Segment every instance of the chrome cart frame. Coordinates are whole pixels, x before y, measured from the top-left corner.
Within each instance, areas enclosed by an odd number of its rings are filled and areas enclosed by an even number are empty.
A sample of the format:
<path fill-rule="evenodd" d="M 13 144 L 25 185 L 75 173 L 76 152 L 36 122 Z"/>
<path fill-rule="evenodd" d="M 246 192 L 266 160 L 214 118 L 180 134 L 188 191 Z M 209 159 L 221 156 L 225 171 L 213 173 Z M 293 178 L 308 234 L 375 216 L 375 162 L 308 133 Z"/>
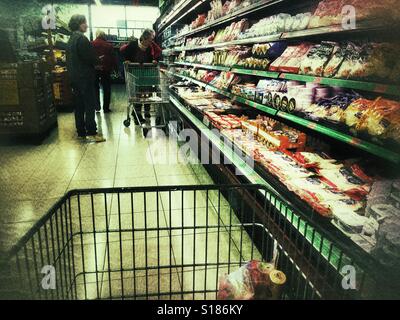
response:
<path fill-rule="evenodd" d="M 135 117 L 142 129 L 143 136 L 146 136 L 148 131 L 153 128 L 167 129 L 166 113 L 164 109 L 165 104 L 169 104 L 169 98 L 167 90 L 168 83 L 165 75 L 161 73 L 158 65 L 151 63 L 146 63 L 142 64 L 136 63 L 125 63 L 124 68 L 127 94 L 128 98 L 127 117 L 123 123 L 125 127 L 129 127 L 131 122 L 131 115 Z M 147 106 L 153 107 L 156 112 L 160 112 L 161 123 L 157 124 L 153 124 L 141 123 L 139 116 L 135 107 L 135 106 L 140 105 L 141 109 Z"/>

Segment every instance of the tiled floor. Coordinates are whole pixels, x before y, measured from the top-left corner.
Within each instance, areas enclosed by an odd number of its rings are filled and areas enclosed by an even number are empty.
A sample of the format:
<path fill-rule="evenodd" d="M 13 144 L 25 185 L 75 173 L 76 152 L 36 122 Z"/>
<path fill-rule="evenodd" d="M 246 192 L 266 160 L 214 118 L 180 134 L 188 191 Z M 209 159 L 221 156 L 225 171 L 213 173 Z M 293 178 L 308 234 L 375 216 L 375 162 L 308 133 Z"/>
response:
<path fill-rule="evenodd" d="M 0 146 L 0 252 L 10 249 L 67 190 L 84 188 L 212 184 L 212 180 L 200 164 L 159 163 L 160 150 L 170 150 L 171 159 L 177 158 L 178 150 L 174 141 L 154 134 L 152 138 L 144 139 L 140 130 L 133 125 L 126 129 L 122 123 L 125 116 L 126 100 L 123 87 L 115 87 L 112 102 L 113 114 L 97 114 L 97 124 L 108 142 L 97 144 L 89 144 L 78 141 L 75 137 L 73 113 L 59 113 L 58 128 L 40 145 Z M 93 233 L 74 239 L 74 244 L 84 249 L 86 270 L 106 271 L 96 279 L 93 274 L 87 275 L 86 298 L 108 297 L 111 283 L 113 297 L 119 295 L 123 284 L 125 292 L 145 292 L 146 284 L 148 289 L 153 290 L 158 287 L 159 277 L 161 289 L 177 291 L 192 291 L 201 287 L 215 288 L 218 278 L 215 267 L 196 271 L 191 266 L 178 270 L 170 269 L 150 270 L 148 276 L 141 271 L 134 275 L 129 271 L 108 273 L 108 269 L 132 268 L 132 256 L 137 267 L 142 264 L 147 252 L 148 265 L 160 262 L 165 265 L 174 265 L 210 262 L 220 259 L 239 259 L 235 244 L 224 228 L 210 230 L 189 228 L 184 230 L 138 233 L 133 245 L 132 234 L 111 233 L 107 242 L 104 233 L 97 236 L 95 253 Z M 183 205 L 180 196 L 169 199 L 167 194 L 159 194 L 159 202 L 149 196 L 146 203 L 147 226 L 187 226 L 211 224 L 218 224 L 218 214 L 224 223 L 230 213 L 226 201 L 222 199 L 221 209 L 217 214 L 215 199 L 208 202 L 203 194 L 199 193 L 195 204 L 192 194 L 186 194 Z M 107 198 L 107 210 L 96 205 L 95 221 L 98 231 L 108 224 L 111 229 L 132 229 L 132 211 L 130 199 L 113 195 Z M 136 228 L 144 223 L 144 202 L 138 200 L 134 205 Z M 83 227 L 92 226 L 91 205 L 81 201 Z M 78 297 L 85 298 L 85 291 L 78 286 L 83 283 L 83 279 L 77 279 Z M 77 228 L 77 211 L 72 209 L 73 226 Z M 250 246 L 252 242 L 244 235 L 243 246 Z M 124 261 L 120 261 L 120 247 Z M 109 215 L 106 220 L 104 216 L 105 210 Z M 121 222 L 118 217 L 117 212 L 121 212 Z M 237 232 L 233 238 L 239 239 Z M 107 264 L 109 257 L 111 265 Z M 179 295 L 174 298 L 184 297 Z"/>
<path fill-rule="evenodd" d="M 112 99 L 112 108 L 114 112 L 106 115 L 102 113 L 97 115 L 98 126 L 108 141 L 100 144 L 88 144 L 78 141 L 75 137 L 73 113 L 60 113 L 58 120 L 59 125 L 41 145 L 37 146 L 30 145 L 0 146 L 0 222 L 2 226 L 0 232 L 0 252 L 9 249 L 50 207 L 55 201 L 69 189 L 83 188 L 139 186 L 150 186 L 176 184 L 198 184 L 197 174 L 207 174 L 199 164 L 194 172 L 192 166 L 182 165 L 154 165 L 152 161 L 150 144 L 156 142 L 143 139 L 141 131 L 132 125 L 128 130 L 121 124 L 125 116 L 126 100 L 123 86 L 115 87 Z M 163 148 L 163 144 L 168 145 L 168 141 L 157 139 L 157 147 Z M 212 182 L 210 178 L 202 183 Z"/>

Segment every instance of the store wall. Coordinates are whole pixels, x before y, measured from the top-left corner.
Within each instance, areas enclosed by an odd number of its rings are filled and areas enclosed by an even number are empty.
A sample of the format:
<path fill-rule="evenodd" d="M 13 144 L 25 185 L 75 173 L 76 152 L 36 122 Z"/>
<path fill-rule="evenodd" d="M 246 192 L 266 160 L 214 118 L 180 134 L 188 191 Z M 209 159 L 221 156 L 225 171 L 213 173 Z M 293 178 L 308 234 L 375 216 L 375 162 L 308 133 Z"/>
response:
<path fill-rule="evenodd" d="M 5 30 L 7 33 L 13 48 L 18 51 L 20 55 L 30 55 L 25 52 L 27 46 L 27 42 L 33 38 L 40 36 L 43 31 L 41 24 L 41 21 L 43 16 L 42 9 L 46 3 L 42 1 L 2 0 L 0 2 L 0 29 Z M 80 13 L 87 14 L 87 5 L 67 4 L 57 4 L 57 8 L 58 16 L 64 21 L 68 22 L 70 16 L 76 13 Z"/>
<path fill-rule="evenodd" d="M 17 51 L 19 56 L 29 57 L 30 53 L 27 52 L 27 42 L 42 36 L 43 29 L 41 25 L 41 21 L 43 16 L 42 10 L 47 2 L 43 0 L 0 0 L 0 29 L 5 30 L 12 45 L 13 49 Z M 130 30 L 126 31 L 126 36 L 138 35 L 141 29 L 150 28 L 159 15 L 159 11 L 158 7 L 128 6 L 102 5 L 98 6 L 92 5 L 92 21 L 93 33 L 98 28 L 105 28 L 109 27 L 113 28 L 120 27 L 122 23 Z M 78 13 L 88 16 L 88 6 L 85 4 L 64 4 L 56 3 L 57 16 L 67 23 L 72 15 Z M 125 36 L 125 34 L 120 34 L 120 36 Z"/>

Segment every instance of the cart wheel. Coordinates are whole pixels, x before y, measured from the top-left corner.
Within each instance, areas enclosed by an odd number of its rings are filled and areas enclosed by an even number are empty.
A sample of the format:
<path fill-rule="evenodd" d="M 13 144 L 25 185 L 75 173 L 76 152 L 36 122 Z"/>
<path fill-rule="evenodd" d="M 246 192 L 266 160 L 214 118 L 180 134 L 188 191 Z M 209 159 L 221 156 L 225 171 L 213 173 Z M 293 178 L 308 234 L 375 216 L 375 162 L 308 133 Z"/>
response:
<path fill-rule="evenodd" d="M 127 119 L 123 121 L 123 123 L 125 127 L 129 127 L 130 125 L 130 119 Z"/>

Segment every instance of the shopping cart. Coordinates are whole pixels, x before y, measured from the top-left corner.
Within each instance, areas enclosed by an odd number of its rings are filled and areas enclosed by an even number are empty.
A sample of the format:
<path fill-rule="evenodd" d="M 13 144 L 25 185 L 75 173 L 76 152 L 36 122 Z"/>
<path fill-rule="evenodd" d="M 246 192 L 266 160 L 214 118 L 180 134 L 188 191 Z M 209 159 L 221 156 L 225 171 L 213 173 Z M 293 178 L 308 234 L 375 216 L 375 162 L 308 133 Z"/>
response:
<path fill-rule="evenodd" d="M 131 115 L 133 115 L 141 126 L 144 136 L 146 136 L 148 131 L 152 128 L 166 129 L 167 126 L 166 119 L 165 105 L 169 103 L 169 97 L 167 91 L 168 82 L 165 74 L 160 72 L 159 66 L 152 63 L 146 63 L 142 64 L 136 63 L 125 63 L 124 66 L 126 87 L 128 98 L 127 117 L 123 123 L 125 127 L 129 127 L 131 122 Z M 137 105 L 142 109 L 146 107 L 153 108 L 159 123 L 141 123 L 137 110 Z"/>
<path fill-rule="evenodd" d="M 286 299 L 312 299 L 336 297 L 346 297 L 351 293 L 340 288 L 341 276 L 331 270 L 331 262 L 319 259 L 318 268 L 311 266 L 315 256 L 312 247 L 301 245 L 300 238 L 296 236 L 296 243 L 287 235 L 292 233 L 289 221 L 278 212 L 285 212 L 287 216 L 291 209 L 265 187 L 257 185 L 196 186 L 148 187 L 72 190 L 59 200 L 43 218 L 22 238 L 1 263 L 0 284 L 0 298 L 43 299 L 216 299 L 220 277 L 234 271 L 252 259 L 271 262 L 286 275 L 287 280 L 282 295 Z"/>

